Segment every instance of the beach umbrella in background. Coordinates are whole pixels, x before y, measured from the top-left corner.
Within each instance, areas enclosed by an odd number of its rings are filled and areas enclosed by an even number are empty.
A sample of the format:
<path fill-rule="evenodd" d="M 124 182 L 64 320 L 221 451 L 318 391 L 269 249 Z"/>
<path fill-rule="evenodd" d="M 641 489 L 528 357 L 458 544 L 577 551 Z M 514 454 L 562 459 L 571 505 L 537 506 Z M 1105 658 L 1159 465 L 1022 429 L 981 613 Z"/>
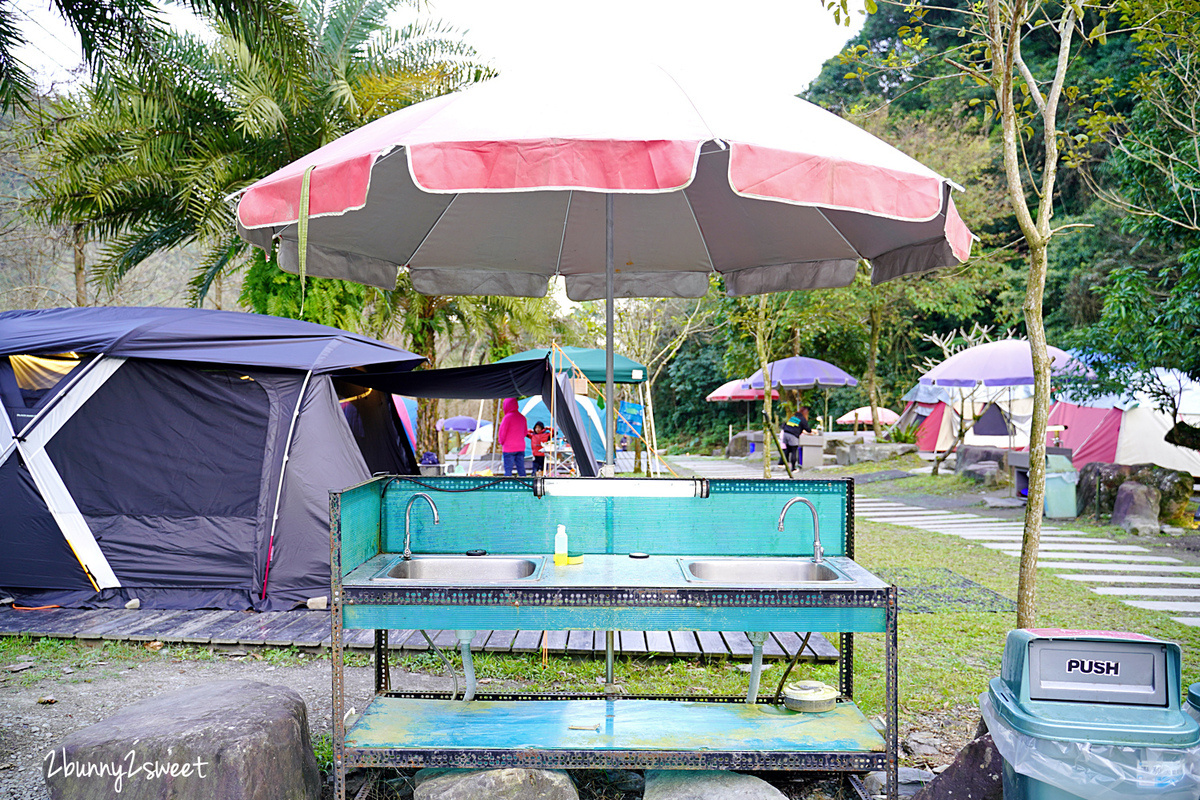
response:
<path fill-rule="evenodd" d="M 745 379 L 735 379 L 724 384 L 707 395 L 705 399 L 710 402 L 733 401 L 746 401 L 763 400 L 766 391 L 762 387 L 755 389 L 748 386 Z M 772 393 L 772 399 L 779 399 L 779 392 L 773 388 Z"/>
<path fill-rule="evenodd" d="M 768 363 L 767 368 L 772 386 L 792 390 L 823 389 L 825 405 L 823 419 L 828 428 L 828 388 L 857 387 L 858 380 L 834 365 L 819 359 L 802 356 L 793 356 Z M 750 376 L 747 380 L 748 385 L 755 388 L 765 387 L 765 381 L 762 368 Z"/>
<path fill-rule="evenodd" d="M 747 428 L 750 428 L 750 403 L 764 398 L 766 389 L 760 388 L 756 389 L 749 387 L 745 379 L 735 379 L 724 384 L 708 394 L 705 399 L 710 402 L 747 401 Z M 771 395 L 774 400 L 779 398 L 779 390 L 772 389 Z"/>
<path fill-rule="evenodd" d="M 920 377 L 919 384 L 957 388 L 964 410 L 967 398 L 978 387 L 1013 387 L 1034 385 L 1034 374 L 1030 344 L 1027 340 L 1007 339 L 968 348 L 952 355 Z M 1066 352 L 1056 347 L 1047 345 L 1052 374 L 1075 369 L 1079 364 Z M 1009 437 L 1010 450 L 1015 427 L 1010 419 L 1004 418 Z M 1010 390 L 1008 404 L 1011 413 L 1012 399 Z"/>
<path fill-rule="evenodd" d="M 549 278 L 562 276 L 570 300 L 606 299 L 606 353 L 613 353 L 613 299 L 628 297 L 700 297 L 716 272 L 732 296 L 849 285 L 862 259 L 870 263 L 874 282 L 960 263 L 968 257 L 972 238 L 951 200 L 952 182 L 847 121 L 793 96 L 766 95 L 744 82 L 733 91 L 719 80 L 687 80 L 654 66 L 625 62 L 596 65 L 544 65 L 523 75 L 518 69 L 470 88 L 401 109 L 339 138 L 246 188 L 237 206 L 238 231 L 246 240 L 270 252 L 279 241 L 278 262 L 285 270 L 393 288 L 403 267 L 417 292 L 434 295 L 545 296 Z M 605 396 L 610 441 L 614 438 L 612 367 Z"/>
<path fill-rule="evenodd" d="M 919 378 L 920 384 L 966 388 L 978 385 L 991 386 L 1007 386 L 1034 385 L 1034 374 L 1029 341 L 1008 339 L 984 344 L 963 350 L 952 355 Z M 1052 373 L 1066 370 L 1072 361 L 1070 355 L 1061 349 L 1048 345 L 1047 350 L 1050 357 Z"/>
<path fill-rule="evenodd" d="M 479 425 L 479 421 L 471 416 L 460 415 L 437 421 L 437 428 L 448 432 L 463 433 L 470 433 L 476 430 Z"/>
<path fill-rule="evenodd" d="M 840 425 L 853 425 L 856 432 L 859 424 L 869 425 L 873 424 L 871 406 L 862 406 L 841 416 L 835 422 Z M 881 407 L 876 410 L 881 424 L 888 425 L 896 423 L 899 419 L 899 414 L 889 409 Z"/>

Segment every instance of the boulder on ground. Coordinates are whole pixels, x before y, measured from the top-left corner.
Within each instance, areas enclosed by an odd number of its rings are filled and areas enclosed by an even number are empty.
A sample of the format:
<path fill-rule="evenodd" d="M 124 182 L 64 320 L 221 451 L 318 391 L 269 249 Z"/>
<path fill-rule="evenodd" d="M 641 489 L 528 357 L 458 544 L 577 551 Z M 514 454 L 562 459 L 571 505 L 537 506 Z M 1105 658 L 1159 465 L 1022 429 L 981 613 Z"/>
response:
<path fill-rule="evenodd" d="M 838 464 L 844 466 L 857 463 L 868 462 L 878 462 L 909 453 L 918 452 L 915 444 L 872 443 L 863 443 L 835 447 L 834 452 Z"/>
<path fill-rule="evenodd" d="M 745 457 L 751 454 L 750 448 L 753 443 L 755 453 L 761 454 L 764 438 L 762 430 L 749 430 L 735 433 L 726 446 L 725 453 L 727 458 L 740 457 Z"/>
<path fill-rule="evenodd" d="M 1193 476 L 1184 471 L 1168 469 L 1151 464 L 1121 465 L 1092 462 L 1081 468 L 1077 488 L 1077 514 L 1095 514 L 1097 507 L 1097 494 L 1099 494 L 1099 514 L 1112 515 L 1118 490 L 1123 483 L 1130 480 L 1155 488 L 1160 492 L 1158 518 L 1165 523 L 1183 523 L 1194 486 Z"/>
<path fill-rule="evenodd" d="M 643 800 L 786 800 L 786 796 L 772 785 L 757 777 L 734 772 L 710 770 L 697 771 L 689 770 L 651 770 L 646 772 Z"/>
<path fill-rule="evenodd" d="M 1160 533 L 1159 511 L 1160 505 L 1160 492 L 1154 488 L 1135 481 L 1124 481 L 1117 492 L 1111 522 L 1128 532 L 1150 535 Z"/>
<path fill-rule="evenodd" d="M 240 680 L 211 682 L 171 692 L 128 706 L 106 719 L 70 734 L 43 761 L 43 773 L 52 799 L 86 800 L 118 797 L 124 800 L 147 800 L 169 797 L 173 800 L 299 800 L 319 797 L 320 775 L 310 741 L 304 701 L 292 688 Z"/>
<path fill-rule="evenodd" d="M 414 777 L 413 800 L 479 800 L 483 798 L 490 800 L 578 800 L 578 793 L 569 775 L 565 771 L 513 768 L 485 770 L 457 769 L 428 769 L 419 771 Z"/>
<path fill-rule="evenodd" d="M 1002 448 L 971 445 L 961 445 L 955 450 L 956 456 L 955 469 L 957 474 L 962 474 L 971 466 L 980 462 L 995 462 L 1003 468 L 1007 463 L 1007 457 L 1008 451 Z"/>
<path fill-rule="evenodd" d="M 957 472 L 961 475 L 988 488 L 994 488 L 1002 483 L 1001 465 L 995 461 L 985 460 L 987 461 L 977 461 L 965 469 Z"/>
<path fill-rule="evenodd" d="M 899 767 L 898 772 L 898 797 L 912 797 L 934 779 L 934 773 L 926 770 L 906 767 Z M 870 796 L 887 795 L 887 772 L 870 772 L 863 781 L 864 787 Z"/>

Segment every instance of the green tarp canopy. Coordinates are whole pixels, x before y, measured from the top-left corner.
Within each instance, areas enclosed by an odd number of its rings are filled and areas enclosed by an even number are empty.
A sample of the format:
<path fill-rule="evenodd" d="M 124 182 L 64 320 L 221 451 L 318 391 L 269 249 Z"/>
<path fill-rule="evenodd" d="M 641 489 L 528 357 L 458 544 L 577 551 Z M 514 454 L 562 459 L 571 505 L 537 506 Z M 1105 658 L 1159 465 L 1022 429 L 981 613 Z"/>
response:
<path fill-rule="evenodd" d="M 569 371 L 572 364 L 581 371 L 586 378 L 595 383 L 604 384 L 606 376 L 605 350 L 567 346 L 561 348 L 561 353 L 553 352 L 547 348 L 536 348 L 501 359 L 495 363 L 506 363 L 530 360 L 543 360 L 549 355 L 555 371 Z M 633 384 L 644 382 L 647 378 L 647 372 L 644 366 L 626 357 L 614 353 L 614 383 Z"/>

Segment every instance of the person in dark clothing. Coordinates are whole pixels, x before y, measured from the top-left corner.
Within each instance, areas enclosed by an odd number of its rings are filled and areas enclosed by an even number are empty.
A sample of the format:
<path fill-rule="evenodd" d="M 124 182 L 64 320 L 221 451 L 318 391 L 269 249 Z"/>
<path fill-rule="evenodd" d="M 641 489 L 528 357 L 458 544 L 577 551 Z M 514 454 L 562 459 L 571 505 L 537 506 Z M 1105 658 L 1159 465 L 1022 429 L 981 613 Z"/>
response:
<path fill-rule="evenodd" d="M 799 467 L 799 435 L 813 431 L 808 419 L 810 413 L 808 406 L 804 406 L 786 420 L 782 427 L 782 436 L 785 455 L 788 463 L 793 471 Z"/>

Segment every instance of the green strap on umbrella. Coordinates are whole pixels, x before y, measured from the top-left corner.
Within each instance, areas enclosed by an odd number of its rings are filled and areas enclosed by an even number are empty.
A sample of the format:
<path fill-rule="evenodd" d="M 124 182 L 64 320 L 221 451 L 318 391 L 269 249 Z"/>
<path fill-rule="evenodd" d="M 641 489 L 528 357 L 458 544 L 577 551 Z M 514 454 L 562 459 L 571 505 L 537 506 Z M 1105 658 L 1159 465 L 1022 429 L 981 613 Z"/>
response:
<path fill-rule="evenodd" d="M 310 188 L 311 174 L 315 165 L 307 168 L 303 175 L 301 188 L 298 224 L 298 272 L 301 283 L 301 298 L 300 314 L 302 318 L 305 298 L 306 264 L 310 198 Z"/>

